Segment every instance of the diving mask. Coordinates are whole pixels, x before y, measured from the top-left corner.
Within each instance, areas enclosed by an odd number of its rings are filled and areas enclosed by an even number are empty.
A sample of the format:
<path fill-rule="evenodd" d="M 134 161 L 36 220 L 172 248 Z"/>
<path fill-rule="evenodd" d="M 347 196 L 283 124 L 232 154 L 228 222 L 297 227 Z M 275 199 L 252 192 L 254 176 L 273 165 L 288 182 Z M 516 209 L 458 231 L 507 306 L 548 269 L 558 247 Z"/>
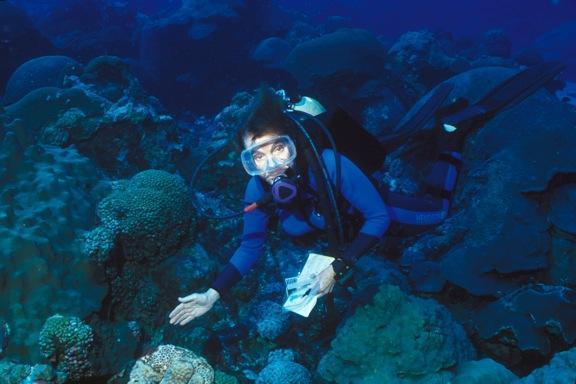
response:
<path fill-rule="evenodd" d="M 291 138 L 285 134 L 281 136 L 274 136 L 268 139 L 259 142 L 245 149 L 241 153 L 241 157 L 242 163 L 247 173 L 252 176 L 265 176 L 280 169 L 290 167 L 296 156 L 296 148 Z"/>

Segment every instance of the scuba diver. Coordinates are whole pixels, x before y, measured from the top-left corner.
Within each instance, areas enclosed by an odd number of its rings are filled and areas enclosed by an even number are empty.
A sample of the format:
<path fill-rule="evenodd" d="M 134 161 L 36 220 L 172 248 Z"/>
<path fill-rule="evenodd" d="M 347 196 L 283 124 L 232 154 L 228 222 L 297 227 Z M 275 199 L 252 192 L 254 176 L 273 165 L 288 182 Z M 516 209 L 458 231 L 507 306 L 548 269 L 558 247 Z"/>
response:
<path fill-rule="evenodd" d="M 452 87 L 443 83 L 424 105 L 399 131 L 412 133 L 419 129 L 431 118 L 436 118 L 437 157 L 424 181 L 426 194 L 419 196 L 409 196 L 389 191 L 373 182 L 369 173 L 380 167 L 384 157 L 379 157 L 377 167 L 359 167 L 372 147 L 374 142 L 364 141 L 363 154 L 357 148 L 358 162 L 337 150 L 335 141 L 326 127 L 334 124 L 321 122 L 335 116 L 342 118 L 341 110 L 330 115 L 315 99 L 302 98 L 299 103 L 292 103 L 283 94 L 262 86 L 251 104 L 246 119 L 236 133 L 236 143 L 241 149 L 241 161 L 250 178 L 245 189 L 243 215 L 244 225 L 241 243 L 208 290 L 179 298 L 179 303 L 169 315 L 171 324 L 184 325 L 207 312 L 247 273 L 262 254 L 270 221 L 274 217 L 289 236 L 296 238 L 324 232 L 328 238 L 328 248 L 324 254 L 336 258 L 329 266 L 314 277 L 318 298 L 331 293 L 336 283 L 346 285 L 358 259 L 379 242 L 392 225 L 424 231 L 436 225 L 447 217 L 451 199 L 462 163 L 462 151 L 467 135 L 499 111 L 518 102 L 545 84 L 559 73 L 563 66 L 556 63 L 546 63 L 521 71 L 500 85 L 473 106 L 459 99 L 440 109 Z M 327 139 L 323 145 L 317 145 L 323 135 Z"/>

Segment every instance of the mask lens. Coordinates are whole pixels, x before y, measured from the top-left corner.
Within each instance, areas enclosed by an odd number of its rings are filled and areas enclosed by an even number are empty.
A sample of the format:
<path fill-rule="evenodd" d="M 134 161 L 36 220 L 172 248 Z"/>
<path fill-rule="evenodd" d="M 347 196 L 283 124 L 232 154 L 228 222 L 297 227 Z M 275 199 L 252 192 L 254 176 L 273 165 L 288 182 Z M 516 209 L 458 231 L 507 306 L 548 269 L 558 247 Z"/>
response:
<path fill-rule="evenodd" d="M 243 165 L 248 174 L 253 176 L 258 175 L 262 175 L 273 171 L 279 168 L 289 166 L 296 156 L 296 151 L 294 143 L 289 136 L 276 136 L 247 148 L 241 153 L 241 157 Z"/>

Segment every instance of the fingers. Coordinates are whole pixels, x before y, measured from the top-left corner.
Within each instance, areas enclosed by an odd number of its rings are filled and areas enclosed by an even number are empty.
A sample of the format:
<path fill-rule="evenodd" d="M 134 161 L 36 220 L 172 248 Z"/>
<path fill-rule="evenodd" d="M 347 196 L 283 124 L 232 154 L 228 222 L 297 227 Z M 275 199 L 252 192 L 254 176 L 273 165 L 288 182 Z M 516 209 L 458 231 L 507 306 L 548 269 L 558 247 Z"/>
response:
<path fill-rule="evenodd" d="M 187 315 L 187 313 L 186 309 L 183 305 L 179 305 L 170 315 L 170 324 L 174 324 L 178 323 L 181 319 Z"/>
<path fill-rule="evenodd" d="M 194 319 L 200 316 L 202 314 L 198 312 L 200 311 L 194 311 L 194 312 L 190 314 L 184 318 L 180 321 L 179 325 L 183 325 L 182 326 L 187 324 Z"/>
<path fill-rule="evenodd" d="M 193 310 L 182 310 L 182 311 L 172 318 L 170 320 L 170 324 L 174 324 L 176 325 L 181 324 L 183 320 L 189 317 L 193 312 Z"/>
<path fill-rule="evenodd" d="M 317 292 L 318 297 L 321 297 L 333 291 L 333 289 L 335 285 L 335 281 L 332 276 L 329 275 L 324 277 L 317 283 L 319 284 L 319 288 Z"/>
<path fill-rule="evenodd" d="M 179 296 L 178 300 L 183 303 L 185 302 L 189 302 L 196 301 L 199 297 L 199 295 L 195 293 L 194 293 L 192 294 L 191 294 L 182 298 L 180 297 Z"/>
<path fill-rule="evenodd" d="M 205 313 L 201 308 L 194 308 L 189 310 L 181 313 L 176 317 L 170 320 L 170 323 L 176 325 L 185 325 L 191 321 Z"/>
<path fill-rule="evenodd" d="M 185 305 L 181 304 L 179 304 L 179 305 L 175 307 L 169 315 L 170 318 L 174 317 L 180 313 L 185 307 Z"/>
<path fill-rule="evenodd" d="M 333 285 L 329 284 L 331 285 L 326 285 L 321 287 L 318 291 L 318 294 L 324 295 L 328 293 L 332 292 L 333 288 Z"/>
<path fill-rule="evenodd" d="M 190 303 L 182 303 L 177 306 L 169 315 L 170 319 L 170 324 L 175 324 L 179 322 L 185 317 L 193 310 L 195 309 L 195 305 L 190 305 Z"/>

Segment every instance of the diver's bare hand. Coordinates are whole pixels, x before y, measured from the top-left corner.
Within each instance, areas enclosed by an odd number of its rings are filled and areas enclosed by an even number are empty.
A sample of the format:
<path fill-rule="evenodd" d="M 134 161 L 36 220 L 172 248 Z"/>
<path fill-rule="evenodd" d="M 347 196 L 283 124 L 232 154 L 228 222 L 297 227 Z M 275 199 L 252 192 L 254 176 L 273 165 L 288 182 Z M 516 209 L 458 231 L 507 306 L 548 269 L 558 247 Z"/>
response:
<path fill-rule="evenodd" d="M 170 324 L 180 325 L 184 325 L 196 318 L 201 316 L 210 310 L 214 304 L 220 297 L 219 293 L 212 288 L 203 293 L 195 293 L 179 299 L 180 303 L 169 315 L 170 319 Z"/>
<path fill-rule="evenodd" d="M 335 272 L 331 264 L 329 266 L 319 273 L 316 277 L 316 283 L 318 285 L 317 297 L 321 297 L 329 293 L 333 290 L 335 283 Z"/>

